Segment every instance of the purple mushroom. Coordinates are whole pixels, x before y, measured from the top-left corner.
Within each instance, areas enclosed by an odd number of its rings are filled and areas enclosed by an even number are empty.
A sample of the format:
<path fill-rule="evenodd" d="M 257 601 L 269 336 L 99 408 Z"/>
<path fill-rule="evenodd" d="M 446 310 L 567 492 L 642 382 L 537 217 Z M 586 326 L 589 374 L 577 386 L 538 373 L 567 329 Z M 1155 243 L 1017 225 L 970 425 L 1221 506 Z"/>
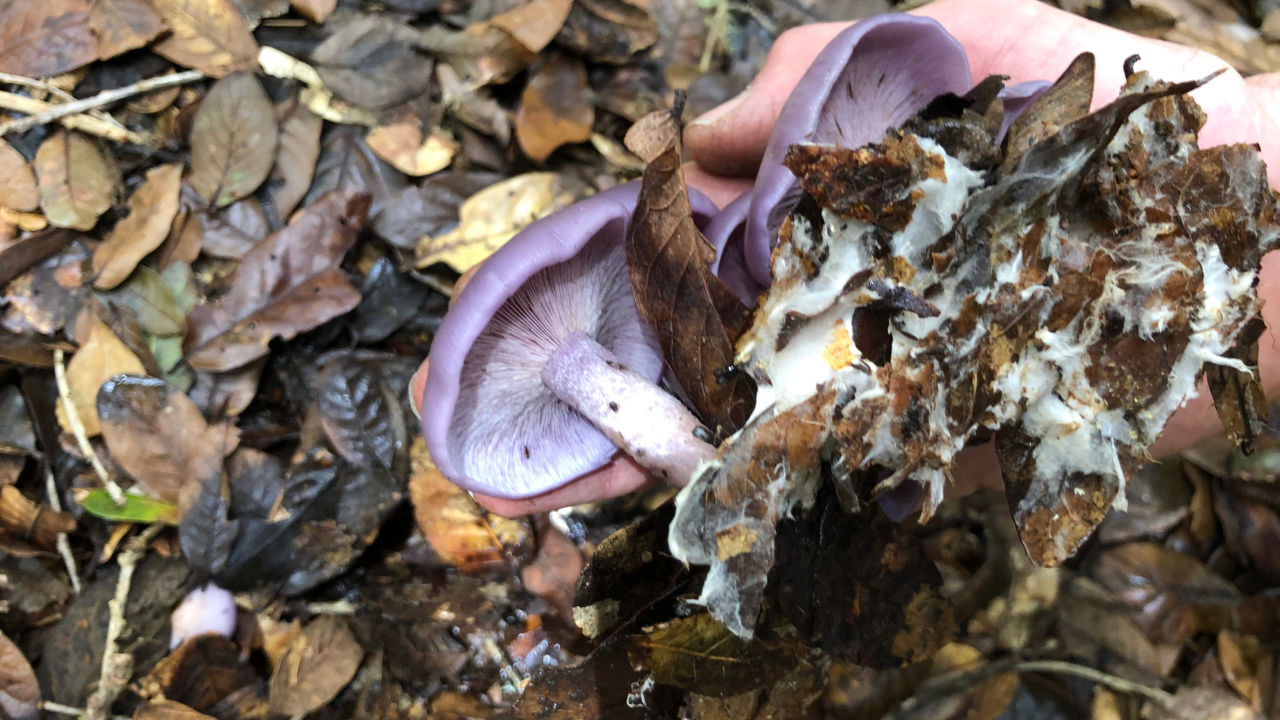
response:
<path fill-rule="evenodd" d="M 699 463 L 715 455 L 705 430 L 680 401 L 657 385 L 664 366 L 658 342 L 639 314 L 631 288 L 623 240 L 638 197 L 639 182 L 632 182 L 593 196 L 530 225 L 481 265 L 450 309 L 432 342 L 429 371 L 420 403 L 422 428 L 435 465 L 454 483 L 479 494 L 503 498 L 522 498 L 542 494 L 606 463 L 620 448 L 655 475 L 685 485 Z M 695 219 L 701 226 L 717 212 L 713 202 L 694 190 L 690 199 Z"/>
<path fill-rule="evenodd" d="M 888 128 L 901 124 L 937 96 L 946 93 L 965 93 L 971 84 L 967 58 L 960 44 L 935 20 L 903 14 L 888 14 L 862 20 L 837 35 L 820 53 L 784 104 L 763 156 L 746 216 L 741 249 L 727 243 L 724 253 L 728 258 L 740 253 L 754 282 L 767 287 L 770 281 L 769 257 L 778 228 L 799 197 L 797 181 L 781 161 L 788 147 L 799 142 L 829 143 L 854 148 L 879 140 Z"/>

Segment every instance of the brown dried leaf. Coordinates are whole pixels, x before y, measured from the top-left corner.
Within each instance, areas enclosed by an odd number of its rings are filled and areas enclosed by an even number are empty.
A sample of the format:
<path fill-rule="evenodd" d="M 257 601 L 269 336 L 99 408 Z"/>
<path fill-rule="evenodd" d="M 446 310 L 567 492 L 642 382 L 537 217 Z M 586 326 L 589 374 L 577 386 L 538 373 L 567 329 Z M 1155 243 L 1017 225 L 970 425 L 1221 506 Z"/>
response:
<path fill-rule="evenodd" d="M 573 0 L 530 0 L 489 19 L 489 23 L 507 32 L 530 52 L 539 53 L 555 38 L 569 14 L 573 5 Z"/>
<path fill-rule="evenodd" d="M 369 195 L 359 192 L 333 192 L 294 216 L 289 225 L 264 240 L 247 253 L 229 280 L 230 290 L 218 303 L 196 307 L 188 317 L 189 331 L 185 346 L 190 364 L 198 370 L 226 371 L 237 368 L 267 353 L 267 344 L 275 335 L 287 339 L 356 307 L 361 297 L 338 266 L 355 239 L 369 208 Z"/>
<path fill-rule="evenodd" d="M 586 141 L 590 138 L 595 116 L 585 66 L 582 61 L 563 53 L 553 53 L 546 57 L 533 72 L 523 91 L 516 119 L 516 138 L 525 154 L 535 161 L 545 161 L 555 149 L 562 145 Z"/>
<path fill-rule="evenodd" d="M 23 156 L 9 144 L 0 139 L 0 206 L 26 212 L 35 211 L 39 206 L 40 195 L 34 171 Z"/>
<path fill-rule="evenodd" d="M 275 206 L 278 218 L 286 218 L 292 213 L 311 185 L 320 151 L 320 139 L 323 122 L 321 118 L 299 105 L 280 123 L 279 151 L 270 175 L 270 196 Z"/>
<path fill-rule="evenodd" d="M 193 122 L 190 140 L 192 170 L 187 183 L 212 206 L 221 207 L 250 194 L 266 179 L 275 163 L 278 135 L 274 106 L 257 80 L 251 74 L 236 72 L 215 83 L 202 102 Z"/>
<path fill-rule="evenodd" d="M 544 598 L 564 617 L 572 617 L 575 585 L 584 564 L 582 553 L 574 543 L 558 529 L 544 518 L 539 522 L 537 550 L 536 556 L 521 569 L 520 576 L 525 588 L 530 592 Z"/>
<path fill-rule="evenodd" d="M 1007 134 L 1005 158 L 1000 165 L 999 172 L 1002 177 L 1014 170 L 1025 152 L 1033 145 L 1046 139 L 1068 124 L 1086 115 L 1089 110 L 1094 88 L 1095 60 L 1092 52 L 1078 55 L 1051 87 L 1011 124 Z"/>
<path fill-rule="evenodd" d="M 714 252 L 694 223 L 683 176 L 679 151 L 674 145 L 648 165 L 626 241 L 631 282 L 641 314 L 660 340 L 665 361 L 697 412 L 716 437 L 724 438 L 744 425 L 754 404 L 754 385 L 746 374 L 740 372 L 722 380 L 719 373 L 734 362 L 734 343 L 750 321 L 749 310 L 708 268 Z"/>
<path fill-rule="evenodd" d="M 164 22 L 145 0 L 99 0 L 91 5 L 89 22 L 97 38 L 97 52 L 100 59 L 107 60 L 128 51 L 147 45 L 167 28 Z"/>
<path fill-rule="evenodd" d="M 177 64 L 199 70 L 207 75 L 219 78 L 238 70 L 253 70 L 259 48 L 245 19 L 230 0 L 147 0 L 172 32 L 153 47 L 157 53 Z"/>
<path fill-rule="evenodd" d="M 656 681 L 673 685 L 702 695 L 727 696 L 766 686 L 792 669 L 806 649 L 763 642 L 758 639 L 745 640 L 736 636 L 726 627 L 707 614 L 699 614 L 660 625 L 632 638 L 630 654 L 633 664 L 649 669 Z"/>
<path fill-rule="evenodd" d="M 322 615 L 308 624 L 289 647 L 276 665 L 271 677 L 269 699 L 273 713 L 295 716 L 310 713 L 331 701 L 354 676 L 365 653 L 344 620 L 332 615 Z"/>
<path fill-rule="evenodd" d="M 91 437 L 100 432 L 97 404 L 98 390 L 111 378 L 119 374 L 145 375 L 143 364 L 98 317 L 94 315 L 89 318 L 90 326 L 83 344 L 67 364 L 67 375 L 70 399 L 84 426 L 86 434 Z M 61 403 L 57 407 L 58 422 L 65 431 L 72 432 Z"/>
<path fill-rule="evenodd" d="M 41 698 L 40 687 L 31 666 L 19 648 L 6 636 L 0 631 L 0 710 L 7 720 L 38 720 L 41 716 L 40 704 Z"/>
<path fill-rule="evenodd" d="M 626 149 L 646 162 L 651 161 L 680 139 L 681 127 L 680 119 L 684 105 L 684 94 L 677 94 L 676 108 L 661 108 L 645 115 L 638 120 L 628 129 L 624 138 Z"/>
<path fill-rule="evenodd" d="M 322 24 L 334 10 L 336 7 L 337 0 L 291 0 L 291 5 L 295 12 L 318 24 Z"/>
<path fill-rule="evenodd" d="M 189 217 L 184 231 L 199 236 L 201 253 L 218 258 L 241 259 L 255 246 L 271 233 L 270 220 L 255 196 L 244 198 L 218 210 L 193 212 Z"/>
<path fill-rule="evenodd" d="M 166 238 L 178 209 L 179 190 L 181 186 L 182 163 L 155 166 L 147 171 L 145 183 L 130 197 L 128 215 L 116 225 L 106 239 L 95 251 L 93 259 L 95 277 L 94 286 L 100 290 L 111 289 L 125 280 L 144 257 L 160 245 Z"/>
<path fill-rule="evenodd" d="M 549 172 L 536 172 L 515 176 L 477 192 L 465 201 L 459 209 L 459 223 L 455 229 L 434 237 L 423 237 L 418 245 L 415 261 L 416 267 L 423 268 L 438 262 L 446 263 L 461 273 L 477 265 L 529 223 L 568 204 L 574 199 L 564 188 L 559 175 Z"/>
<path fill-rule="evenodd" d="M 1157 704 L 1152 705 L 1150 713 L 1145 716 L 1150 720 L 1263 720 L 1264 716 L 1227 691 L 1219 688 L 1185 685 L 1177 690 L 1171 702 L 1167 705 Z"/>
<path fill-rule="evenodd" d="M 238 429 L 222 423 L 210 426 L 193 401 L 160 380 L 126 375 L 113 377 L 104 384 L 98 392 L 97 405 L 102 434 L 113 459 L 154 496 L 171 503 L 177 503 L 185 486 L 200 483 L 209 476 L 218 477 L 222 468 L 222 459 L 238 445 Z"/>
<path fill-rule="evenodd" d="M 529 527 L 521 521 L 503 518 L 486 513 L 467 492 L 447 480 L 432 463 L 423 438 L 417 437 L 411 450 L 412 470 L 409 481 L 409 493 L 418 526 L 443 563 L 471 575 L 482 575 L 505 569 L 507 565 L 506 547 L 529 544 Z"/>
<path fill-rule="evenodd" d="M 133 720 L 212 720 L 212 716 L 201 713 L 184 704 L 163 698 L 159 698 L 148 702 L 134 713 Z"/>
<path fill-rule="evenodd" d="M 36 153 L 35 168 L 38 177 L 42 208 L 52 226 L 84 230 L 92 229 L 100 215 L 112 206 L 120 190 L 120 178 L 118 169 L 112 156 L 104 151 L 96 140 L 77 132 L 58 129 L 42 143 Z"/>
<path fill-rule="evenodd" d="M 1251 370 L 1246 371 L 1216 363 L 1206 363 L 1205 372 L 1218 416 L 1230 438 L 1235 441 L 1245 455 L 1253 454 L 1255 443 L 1267 430 L 1267 402 L 1259 379 L 1258 366 L 1259 340 L 1266 328 L 1260 315 L 1251 321 L 1227 356 L 1242 362 Z"/>
<path fill-rule="evenodd" d="M 1180 645 L 1197 632 L 1216 632 L 1230 627 L 1234 610 L 1239 603 L 1239 591 L 1195 558 L 1155 543 L 1129 543 L 1103 552 L 1093 573 L 1097 580 L 1138 613 L 1137 623 L 1154 643 Z"/>
<path fill-rule="evenodd" d="M 90 8 L 88 0 L 43 0 L 39 2 L 9 2 L 0 7 L 0 71 L 30 77 L 43 77 L 61 74 L 98 60 L 97 43 L 90 25 Z"/>
<path fill-rule="evenodd" d="M 415 117 L 376 126 L 369 131 L 365 141 L 373 151 L 397 169 L 410 176 L 419 177 L 435 173 L 448 167 L 459 149 L 458 143 L 444 131 L 438 128 L 431 129 L 424 138 L 424 129 L 420 120 Z"/>
<path fill-rule="evenodd" d="M 376 110 L 400 104 L 423 93 L 430 85 L 433 74 L 431 60 L 419 53 L 406 41 L 404 28 L 391 18 L 373 15 L 351 15 L 313 51 L 311 58 L 322 81 L 339 96 L 365 109 Z"/>

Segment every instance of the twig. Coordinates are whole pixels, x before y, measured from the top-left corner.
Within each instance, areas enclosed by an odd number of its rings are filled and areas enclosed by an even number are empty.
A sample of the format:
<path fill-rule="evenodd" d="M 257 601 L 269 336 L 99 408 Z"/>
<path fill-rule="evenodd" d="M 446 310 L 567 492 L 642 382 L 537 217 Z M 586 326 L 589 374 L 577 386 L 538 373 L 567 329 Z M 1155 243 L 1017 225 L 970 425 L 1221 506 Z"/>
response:
<path fill-rule="evenodd" d="M 196 70 L 188 70 L 177 73 L 147 78 L 123 87 L 101 92 L 91 97 L 53 106 L 44 111 L 20 120 L 13 120 L 0 126 L 0 136 L 13 132 L 21 132 L 69 116 L 110 105 L 122 100 L 149 92 L 195 81 L 204 78 L 204 74 Z"/>
<path fill-rule="evenodd" d="M 81 587 L 76 564 L 68 540 L 67 533 L 58 533 L 56 540 L 56 547 L 64 562 L 74 592 L 78 595 L 81 591 Z M 47 495 L 50 506 L 55 512 L 62 512 L 62 505 L 58 493 L 54 476 L 46 455 L 44 465 Z"/>
<path fill-rule="evenodd" d="M 97 686 L 93 694 L 87 700 L 84 716 L 87 720 L 105 720 L 110 717 L 110 707 L 128 682 L 133 670 L 132 656 L 127 653 L 118 653 L 116 644 L 126 625 L 125 613 L 133 575 L 138 563 L 145 555 L 149 544 L 165 526 L 154 523 L 129 541 L 117 560 L 120 570 L 113 598 L 109 602 L 109 620 L 104 646 L 102 666 Z"/>
<path fill-rule="evenodd" d="M 60 348 L 54 350 L 54 361 L 55 381 L 64 412 L 82 453 L 90 463 L 112 500 L 119 506 L 124 506 L 126 499 L 122 490 L 110 477 L 89 441 L 83 424 L 75 407 L 70 398 L 70 391 L 66 376 L 66 367 L 64 361 L 64 352 Z"/>
<path fill-rule="evenodd" d="M 76 100 L 75 96 L 45 80 L 0 72 L 0 83 L 13 84 L 40 90 L 56 97 L 64 102 L 72 102 Z M 125 127 L 113 117 L 102 111 L 95 110 L 90 112 L 89 114 L 117 127 L 122 131 L 126 131 Z"/>
<path fill-rule="evenodd" d="M 76 130 L 114 142 L 140 144 L 146 144 L 147 138 L 140 134 L 101 119 L 88 115 L 72 115 L 58 120 L 66 128 Z M 8 92 L 0 91 L 0 109 L 9 110 L 33 115 L 45 112 L 61 106 Z"/>
<path fill-rule="evenodd" d="M 1068 662 L 1051 660 L 1019 662 L 1015 667 L 1019 672 L 1042 672 L 1080 677 L 1119 692 L 1140 695 L 1149 699 L 1165 708 L 1173 708 L 1174 696 L 1166 691 L 1134 682 L 1088 667 Z"/>

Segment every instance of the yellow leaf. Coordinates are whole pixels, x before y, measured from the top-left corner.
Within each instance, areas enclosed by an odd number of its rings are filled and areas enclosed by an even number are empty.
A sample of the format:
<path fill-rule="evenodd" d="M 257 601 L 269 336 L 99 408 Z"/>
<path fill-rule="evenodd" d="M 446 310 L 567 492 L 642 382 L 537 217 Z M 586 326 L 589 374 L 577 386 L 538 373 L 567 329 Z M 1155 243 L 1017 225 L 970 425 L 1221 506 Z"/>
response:
<path fill-rule="evenodd" d="M 400 171 L 412 176 L 419 177 L 437 172 L 448 167 L 459 148 L 457 142 L 446 133 L 434 128 L 424 139 L 421 124 L 414 119 L 374 127 L 365 138 L 369 147 L 377 154 Z"/>
<path fill-rule="evenodd" d="M 467 199 L 459 209 L 459 226 L 453 230 L 435 237 L 425 236 L 419 242 L 416 255 L 416 266 L 420 268 L 439 262 L 446 263 L 461 273 L 480 263 L 519 231 L 535 220 L 569 204 L 575 198 L 563 188 L 558 175 L 548 172 L 535 172 L 513 177 L 484 189 Z"/>

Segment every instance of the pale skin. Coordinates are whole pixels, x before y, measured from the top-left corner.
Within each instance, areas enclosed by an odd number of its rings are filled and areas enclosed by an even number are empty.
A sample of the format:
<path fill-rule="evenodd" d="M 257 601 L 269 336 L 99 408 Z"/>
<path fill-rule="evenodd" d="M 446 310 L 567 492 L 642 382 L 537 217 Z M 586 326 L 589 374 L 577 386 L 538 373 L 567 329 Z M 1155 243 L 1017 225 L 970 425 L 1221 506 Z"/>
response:
<path fill-rule="evenodd" d="M 1217 57 L 1195 49 L 1131 35 L 1030 0 L 938 0 L 914 12 L 938 20 L 966 48 L 974 81 L 992 74 L 1010 75 L 1010 82 L 1056 78 L 1077 54 L 1090 50 L 1097 58 L 1094 107 L 1113 100 L 1123 82 L 1123 60 L 1134 53 L 1142 56 L 1138 67 L 1162 79 L 1183 80 L 1202 77 L 1225 67 L 1226 72 L 1192 94 L 1209 116 L 1200 136 L 1201 147 L 1240 142 L 1259 143 L 1272 187 L 1280 187 L 1280 73 L 1243 78 Z M 822 47 L 848 24 L 834 23 L 803 26 L 783 33 L 776 41 L 760 73 L 744 93 L 692 122 L 683 136 L 692 162 L 686 166 L 686 180 L 722 206 L 749 188 L 774 123 L 787 96 Z M 643 469 L 621 454 L 611 463 L 547 494 L 519 500 L 475 496 L 485 508 L 507 517 L 533 513 L 629 493 L 652 482 Z M 1263 315 L 1268 327 L 1260 341 L 1260 375 L 1269 397 L 1280 390 L 1280 335 L 1271 329 L 1280 325 L 1280 253 L 1264 258 L 1258 291 L 1265 300 Z M 1168 456 L 1222 429 L 1203 383 L 1199 395 L 1175 414 L 1152 450 L 1153 457 Z M 965 494 L 976 487 L 999 483 L 998 465 L 989 445 L 962 453 L 949 495 Z M 413 383 L 411 397 L 420 397 L 426 369 L 425 361 Z"/>

